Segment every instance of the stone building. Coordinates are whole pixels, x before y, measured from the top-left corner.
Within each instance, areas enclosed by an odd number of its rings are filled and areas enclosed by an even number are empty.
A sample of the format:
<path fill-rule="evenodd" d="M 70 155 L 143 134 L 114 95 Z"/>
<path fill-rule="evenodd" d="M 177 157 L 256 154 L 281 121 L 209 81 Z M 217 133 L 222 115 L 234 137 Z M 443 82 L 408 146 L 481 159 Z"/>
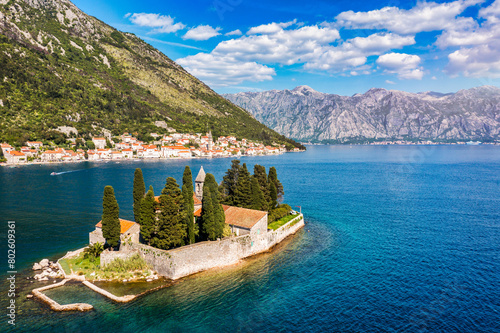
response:
<path fill-rule="evenodd" d="M 229 225 L 233 234 L 240 236 L 249 234 L 252 237 L 267 233 L 268 219 L 268 213 L 265 211 L 261 211 L 237 207 L 232 206 L 222 205 L 225 213 L 225 223 Z"/>
<path fill-rule="evenodd" d="M 203 193 L 203 186 L 206 175 L 204 170 L 202 165 L 200 169 L 200 170 L 195 180 L 195 196 L 199 199 L 197 200 L 202 201 Z"/>
<path fill-rule="evenodd" d="M 139 243 L 140 228 L 139 224 L 135 222 L 122 219 L 118 219 L 120 220 L 120 227 L 121 227 L 120 231 L 121 235 L 120 236 L 120 240 L 123 241 L 129 239 L 134 243 Z M 98 242 L 105 244 L 105 239 L 102 232 L 102 221 L 95 225 L 96 229 L 89 234 L 89 244 L 91 245 Z"/>

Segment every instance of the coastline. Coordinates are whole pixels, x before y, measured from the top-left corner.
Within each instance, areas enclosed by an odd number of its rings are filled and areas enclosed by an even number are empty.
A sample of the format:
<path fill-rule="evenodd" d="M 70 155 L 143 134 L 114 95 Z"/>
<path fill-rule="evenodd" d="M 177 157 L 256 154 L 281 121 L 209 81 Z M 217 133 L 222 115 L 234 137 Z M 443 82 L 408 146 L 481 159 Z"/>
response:
<path fill-rule="evenodd" d="M 67 274 L 59 262 L 62 259 L 72 258 L 82 253 L 86 247 L 72 251 L 68 251 L 67 254 L 57 260 L 57 264 L 65 277 L 62 281 L 33 289 L 28 298 L 34 297 L 46 304 L 54 311 L 89 311 L 93 309 L 92 304 L 82 303 L 76 303 L 61 305 L 43 293 L 43 291 L 64 286 L 68 281 L 79 282 L 94 291 L 117 303 L 128 303 L 141 296 L 169 286 L 179 279 L 197 274 L 207 270 L 217 269 L 240 264 L 244 259 L 256 256 L 266 252 L 270 252 L 286 239 L 295 234 L 305 226 L 305 222 L 302 214 L 301 214 L 276 230 L 269 232 L 269 236 L 273 239 L 270 243 L 266 243 L 267 246 L 256 247 L 256 249 L 242 255 L 231 256 L 230 260 L 217 264 L 211 264 L 193 269 L 184 269 L 179 273 L 172 276 L 159 275 L 168 279 L 167 283 L 139 293 L 130 295 L 118 296 L 106 290 L 95 285 L 94 282 L 113 282 L 120 283 L 137 281 L 117 279 L 100 279 L 98 280 L 86 279 L 85 276 L 79 275 L 73 273 Z M 168 251 L 158 250 L 167 253 L 168 257 L 164 257 L 164 259 L 172 259 L 171 253 L 179 252 L 197 245 L 193 244 Z M 234 243 L 238 243 L 237 239 L 247 237 L 241 236 L 239 237 L 231 237 L 218 241 L 208 242 L 215 245 L 225 240 Z M 193 258 L 196 262 L 196 259 L 203 261 L 206 258 Z M 147 255 L 142 254 L 148 263 Z M 169 267 L 175 266 L 170 262 Z M 158 274 L 157 267 L 153 267 Z M 139 251 L 134 251 L 134 253 L 142 253 Z"/>

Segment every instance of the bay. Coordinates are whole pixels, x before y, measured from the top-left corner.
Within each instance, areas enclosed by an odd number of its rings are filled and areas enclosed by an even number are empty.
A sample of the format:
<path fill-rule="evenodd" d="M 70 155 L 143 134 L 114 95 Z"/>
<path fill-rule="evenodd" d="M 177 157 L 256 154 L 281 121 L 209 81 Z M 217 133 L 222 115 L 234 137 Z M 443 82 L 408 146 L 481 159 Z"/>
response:
<path fill-rule="evenodd" d="M 309 146 L 307 152 L 273 156 L 240 158 L 252 170 L 254 164 L 276 167 L 285 189 L 285 201 L 293 206 L 301 206 L 307 223 L 304 229 L 271 252 L 250 259 L 239 265 L 198 274 L 127 304 L 116 304 L 78 285 L 52 291 L 54 298 L 64 303 L 77 301 L 93 303 L 95 310 L 87 313 L 54 313 L 38 302 L 24 298 L 33 286 L 25 277 L 33 262 L 46 258 L 55 259 L 66 252 L 87 245 L 89 233 L 101 218 L 103 186 L 113 185 L 120 207 L 120 217 L 132 220 L 132 187 L 134 168 L 142 168 L 147 186 L 151 184 L 158 195 L 169 175 L 181 182 L 184 166 L 189 164 L 195 177 L 201 165 L 219 181 L 231 163 L 231 159 L 207 159 L 38 165 L 0 169 L 1 252 L 6 253 L 6 221 L 16 221 L 17 268 L 19 272 L 16 332 L 218 332 L 222 331 L 255 332 L 267 331 L 294 332 L 499 332 L 500 326 L 500 149 L 493 146 Z M 1 291 L 5 293 L 6 263 L 3 259 Z M 5 315 L 0 325 L 0 331 L 15 331 L 6 323 Z M 50 177 L 52 171 L 67 173 Z M 2 296 L 2 308 L 6 308 L 6 297 Z"/>

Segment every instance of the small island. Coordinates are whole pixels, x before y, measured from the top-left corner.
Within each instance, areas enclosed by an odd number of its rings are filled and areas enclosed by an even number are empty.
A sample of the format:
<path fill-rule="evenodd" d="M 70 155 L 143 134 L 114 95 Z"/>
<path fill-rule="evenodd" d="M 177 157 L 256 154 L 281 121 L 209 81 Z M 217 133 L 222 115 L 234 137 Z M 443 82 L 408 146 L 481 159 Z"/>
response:
<path fill-rule="evenodd" d="M 255 165 L 253 175 L 249 172 L 245 163 L 241 164 L 239 160 L 234 160 L 221 181 L 217 183 L 214 176 L 201 167 L 194 182 L 190 168 L 185 166 L 181 187 L 173 177 L 168 177 L 160 195 L 156 196 L 151 185 L 147 192 L 141 168 L 134 172 L 133 197 L 134 222 L 119 218 L 119 208 L 112 186 L 104 187 L 102 220 L 95 225 L 95 230 L 89 233 L 89 246 L 67 254 L 52 265 L 59 268 L 57 273 L 44 271 L 34 277 L 41 281 L 47 280 L 47 274 L 64 275 L 64 281 L 34 290 L 33 294 L 56 311 L 89 310 L 93 307 L 87 304 L 59 305 L 41 292 L 62 285 L 71 280 L 81 281 L 88 287 L 117 302 L 128 302 L 140 295 L 116 296 L 96 286 L 93 282 L 104 281 L 119 281 L 123 282 L 140 281 L 152 282 L 163 279 L 171 281 L 206 270 L 235 264 L 245 258 L 267 251 L 304 226 L 303 215 L 282 202 L 285 192 L 273 166 L 267 174 L 264 166 Z M 43 263 L 34 265 L 33 270 L 40 270 Z"/>

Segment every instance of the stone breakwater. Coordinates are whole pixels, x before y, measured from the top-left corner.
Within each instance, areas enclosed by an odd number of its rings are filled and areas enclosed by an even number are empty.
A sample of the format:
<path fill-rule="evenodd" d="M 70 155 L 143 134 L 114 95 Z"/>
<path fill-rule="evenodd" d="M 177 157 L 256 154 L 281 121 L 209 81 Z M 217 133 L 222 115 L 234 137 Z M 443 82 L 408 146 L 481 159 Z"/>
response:
<path fill-rule="evenodd" d="M 270 250 L 274 246 L 282 241 L 289 236 L 295 233 L 304 226 L 304 222 L 303 215 L 301 214 L 294 219 L 276 230 L 270 230 L 259 235 L 247 235 L 227 238 L 216 241 L 207 241 L 194 244 L 171 250 L 161 250 L 142 244 L 129 244 L 114 255 L 124 258 L 124 253 L 129 256 L 139 253 L 143 256 L 146 262 L 151 265 L 158 274 L 170 279 L 174 280 L 212 268 L 222 267 L 232 265 L 237 263 L 242 259 Z M 101 256 L 101 265 L 105 265 L 111 262 L 114 258 L 113 251 L 104 258 Z"/>
<path fill-rule="evenodd" d="M 88 311 L 93 309 L 92 305 L 85 303 L 76 303 L 61 305 L 44 294 L 43 295 L 43 291 L 63 286 L 67 282 L 71 279 L 65 279 L 61 281 L 61 282 L 32 290 L 32 294 L 43 302 L 47 304 L 52 310 L 57 311 Z"/>

